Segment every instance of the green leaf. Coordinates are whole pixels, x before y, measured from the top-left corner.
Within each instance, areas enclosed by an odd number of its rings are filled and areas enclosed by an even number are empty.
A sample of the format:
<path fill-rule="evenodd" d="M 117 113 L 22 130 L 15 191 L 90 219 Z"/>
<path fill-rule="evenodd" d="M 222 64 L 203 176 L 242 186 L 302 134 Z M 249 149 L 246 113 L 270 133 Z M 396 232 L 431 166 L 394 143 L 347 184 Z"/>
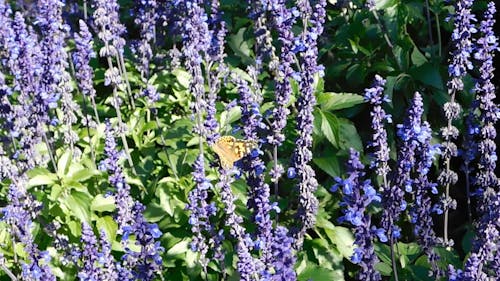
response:
<path fill-rule="evenodd" d="M 63 202 L 65 204 L 66 208 L 70 210 L 72 215 L 73 215 L 82 221 L 90 221 L 90 208 L 91 196 L 86 193 L 72 190 L 71 194 L 68 197 L 67 196 Z"/>
<path fill-rule="evenodd" d="M 177 68 L 172 71 L 172 74 L 176 77 L 177 81 L 184 89 L 188 89 L 190 84 L 191 79 L 191 75 L 186 71 L 182 69 L 178 68 Z"/>
<path fill-rule="evenodd" d="M 375 265 L 375 269 L 380 272 L 383 276 L 391 276 L 392 271 L 392 267 L 388 264 L 386 263 L 380 262 L 376 264 Z"/>
<path fill-rule="evenodd" d="M 318 103 L 323 111 L 339 110 L 352 107 L 356 105 L 364 102 L 363 96 L 355 94 L 349 93 L 339 93 L 325 92 L 327 93 L 322 93 L 318 95 Z"/>
<path fill-rule="evenodd" d="M 232 49 L 235 54 L 241 58 L 244 64 L 248 64 L 252 62 L 253 60 L 251 57 L 251 50 L 249 45 L 247 41 L 245 41 L 244 36 L 245 32 L 247 28 L 240 28 L 237 33 L 229 37 L 228 46 Z"/>
<path fill-rule="evenodd" d="M 416 65 L 416 66 L 420 66 L 428 62 L 427 58 L 421 53 L 419 49 L 415 46 L 413 49 L 413 51 L 411 54 L 411 59 L 412 63 Z"/>
<path fill-rule="evenodd" d="M 115 201 L 113 197 L 112 196 L 104 197 L 103 195 L 99 194 L 92 200 L 90 208 L 92 211 L 103 212 L 110 212 L 114 210 L 115 208 Z"/>
<path fill-rule="evenodd" d="M 442 79 L 441 75 L 439 71 L 439 66 L 429 63 L 425 63 L 420 66 L 410 69 L 409 73 L 415 80 L 419 81 L 428 86 L 431 86 L 440 90 L 444 88 Z"/>
<path fill-rule="evenodd" d="M 334 155 L 333 156 L 317 157 L 317 156 L 313 158 L 313 163 L 316 165 L 325 172 L 332 177 L 335 177 L 340 175 L 340 166 L 338 158 Z"/>
<path fill-rule="evenodd" d="M 339 138 L 339 129 L 338 120 L 336 116 L 329 112 L 326 112 L 320 111 L 321 117 L 322 118 L 321 125 L 321 129 L 323 134 L 329 141 L 334 147 L 338 147 L 338 143 L 337 141 Z"/>
<path fill-rule="evenodd" d="M 338 265 L 342 263 L 343 257 L 334 249 L 323 239 L 314 239 L 308 243 L 310 243 L 313 251 L 315 257 L 318 261 L 318 265 L 326 269 L 336 270 L 340 270 L 340 274 L 342 274 L 342 269 Z"/>
<path fill-rule="evenodd" d="M 35 187 L 33 186 L 49 185 L 49 186 L 54 184 L 58 179 L 56 175 L 51 173 L 47 174 L 43 174 L 37 175 L 29 179 L 28 184 L 28 188 Z"/>
<path fill-rule="evenodd" d="M 173 247 L 168 250 L 166 254 L 170 256 L 172 256 L 182 254 L 187 252 L 189 243 L 187 240 L 182 240 L 174 245 Z"/>
<path fill-rule="evenodd" d="M 72 154 L 71 150 L 67 149 L 61 156 L 57 164 L 57 175 L 61 177 L 62 178 L 67 173 L 72 160 Z"/>
<path fill-rule="evenodd" d="M 81 166 L 81 168 L 73 171 L 71 168 L 66 178 L 67 181 L 83 182 L 89 179 L 94 176 L 99 175 L 99 173 L 97 170 L 88 168 Z"/>
<path fill-rule="evenodd" d="M 351 231 L 347 228 L 336 225 L 334 229 L 325 229 L 325 232 L 330 240 L 336 247 L 343 257 L 350 260 L 353 253 L 354 248 L 353 243 L 354 245 L 354 237 Z"/>
<path fill-rule="evenodd" d="M 311 263 L 309 263 L 304 271 L 299 274 L 298 279 L 300 281 L 307 281 L 311 280 L 312 281 L 333 280 L 340 281 L 345 280 L 342 271 L 339 272 L 339 271 L 328 269 L 323 268 Z"/>
<path fill-rule="evenodd" d="M 96 226 L 99 232 L 103 230 L 106 234 L 108 241 L 114 241 L 116 237 L 116 233 L 118 228 L 117 224 L 111 216 L 103 216 L 105 217 L 101 217 L 97 218 L 96 222 Z"/>
<path fill-rule="evenodd" d="M 227 111 L 223 111 L 220 116 L 220 120 L 221 128 L 225 128 L 225 127 L 238 120 L 241 118 L 241 107 L 237 106 L 236 106 Z"/>
<path fill-rule="evenodd" d="M 144 217 L 150 222 L 159 222 L 164 216 L 165 218 L 165 212 L 162 207 L 158 204 L 154 203 L 150 203 L 152 204 L 149 204 L 144 212 Z"/>
<path fill-rule="evenodd" d="M 358 133 L 356 128 L 352 122 L 347 119 L 342 118 L 338 118 L 339 126 L 339 137 L 340 143 L 339 141 L 340 148 L 345 149 L 353 148 L 361 152 L 363 151 L 363 145 L 360 137 Z"/>

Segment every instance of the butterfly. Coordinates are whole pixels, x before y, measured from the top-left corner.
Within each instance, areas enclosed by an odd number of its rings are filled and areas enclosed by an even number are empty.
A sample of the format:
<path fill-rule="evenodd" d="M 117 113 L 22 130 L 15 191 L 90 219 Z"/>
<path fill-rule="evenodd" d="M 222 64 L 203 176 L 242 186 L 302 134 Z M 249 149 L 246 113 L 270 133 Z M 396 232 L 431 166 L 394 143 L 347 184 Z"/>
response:
<path fill-rule="evenodd" d="M 241 159 L 245 156 L 249 154 L 252 150 L 258 147 L 256 141 L 250 140 L 240 140 L 235 138 L 231 136 L 221 136 L 211 147 L 214 152 L 218 155 L 221 163 L 221 167 L 226 170 L 232 168 L 235 162 Z"/>

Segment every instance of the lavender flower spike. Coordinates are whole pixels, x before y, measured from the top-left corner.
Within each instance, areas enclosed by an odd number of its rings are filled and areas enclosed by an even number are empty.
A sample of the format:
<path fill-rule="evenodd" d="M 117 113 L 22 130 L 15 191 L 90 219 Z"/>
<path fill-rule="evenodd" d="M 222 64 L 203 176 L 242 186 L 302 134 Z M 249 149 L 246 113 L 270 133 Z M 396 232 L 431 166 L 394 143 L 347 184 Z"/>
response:
<path fill-rule="evenodd" d="M 80 280 L 99 280 L 98 277 L 100 270 L 97 266 L 98 250 L 97 239 L 91 227 L 85 221 L 82 225 L 82 231 L 81 242 L 83 248 L 81 254 L 81 259 L 83 263 L 82 267 L 79 271 L 78 276 Z"/>
<path fill-rule="evenodd" d="M 318 184 L 315 177 L 315 173 L 309 163 L 312 159 L 311 146 L 312 148 L 313 114 L 313 110 L 316 103 L 313 87 L 315 76 L 318 72 L 321 76 L 322 67 L 317 65 L 318 55 L 317 40 L 323 31 L 323 25 L 325 18 L 325 11 L 326 1 L 321 0 L 312 2 L 313 6 L 312 8 L 307 1 L 299 1 L 299 8 L 302 14 L 303 20 L 312 24 L 303 31 L 302 37 L 305 50 L 300 55 L 302 74 L 299 86 L 301 94 L 298 99 L 298 106 L 297 129 L 299 135 L 295 142 L 296 147 L 293 153 L 291 166 L 292 174 L 296 174 L 298 181 L 297 188 L 299 191 L 299 204 L 297 212 L 297 218 L 301 225 L 292 231 L 295 239 L 294 247 L 298 249 L 302 247 L 305 232 L 315 224 L 315 218 L 318 207 L 318 201 L 314 194 Z"/>
<path fill-rule="evenodd" d="M 481 22 L 480 28 L 481 36 L 477 41 L 477 52 L 474 57 L 481 62 L 480 71 L 481 77 L 475 87 L 479 104 L 481 128 L 480 131 L 480 140 L 478 146 L 478 150 L 480 157 L 476 183 L 478 187 L 483 193 L 483 204 L 480 204 L 483 208 L 491 205 L 488 196 L 494 196 L 494 192 L 487 189 L 498 187 L 499 180 L 495 173 L 497 159 L 495 138 L 497 134 L 495 125 L 500 118 L 500 110 L 495 102 L 495 87 L 493 83 L 494 72 L 493 61 L 494 52 L 499 48 L 498 42 L 493 30 L 495 22 L 496 7 L 494 2 L 490 2 L 484 19 Z M 480 213 L 484 214 L 486 210 L 480 209 Z"/>
<path fill-rule="evenodd" d="M 163 250 L 159 242 L 155 240 L 162 236 L 157 225 L 148 223 L 143 216 L 144 206 L 140 203 L 134 201 L 130 194 L 130 187 L 126 182 L 122 169 L 118 163 L 120 156 L 116 148 L 116 143 L 113 135 L 114 131 L 109 120 L 106 120 L 106 136 L 105 151 L 107 158 L 101 162 L 100 168 L 108 171 L 110 183 L 116 188 L 116 193 L 115 198 L 117 209 L 116 221 L 119 227 L 118 233 L 122 235 L 122 244 L 125 249 L 125 254 L 122 258 L 122 264 L 118 269 L 120 279 L 124 278 L 128 280 L 131 276 L 135 276 L 141 280 L 153 280 L 156 275 L 161 273 L 162 261 L 160 254 Z M 139 252 L 133 251 L 128 245 L 130 235 L 135 235 L 135 244 L 141 248 Z"/>
<path fill-rule="evenodd" d="M 253 150 L 251 154 L 244 163 L 243 169 L 247 174 L 247 183 L 249 187 L 249 198 L 246 206 L 253 211 L 253 219 L 257 226 L 257 236 L 259 247 L 261 251 L 261 259 L 265 265 L 270 265 L 272 258 L 272 254 L 270 249 L 272 237 L 272 227 L 270 197 L 270 189 L 264 178 L 266 166 L 260 156 L 261 152 L 258 148 Z M 266 126 L 260 113 L 260 106 L 261 98 L 257 92 L 251 90 L 248 83 L 235 75 L 233 79 L 240 97 L 239 102 L 241 106 L 242 113 L 243 131 L 246 139 L 259 141 L 259 131 Z"/>
<path fill-rule="evenodd" d="M 63 125 L 63 138 L 65 143 L 70 145 L 75 157 L 81 152 L 75 149 L 75 145 L 79 138 L 77 134 L 71 127 L 77 122 L 77 114 L 80 109 L 78 105 L 73 99 L 71 77 L 67 70 L 69 65 L 68 60 L 68 55 L 65 49 L 66 45 L 65 40 L 68 34 L 69 26 L 64 23 L 62 17 L 62 8 L 65 4 L 59 0 L 41 0 L 37 2 L 38 8 L 37 23 L 42 32 L 42 37 L 41 48 L 44 60 L 43 65 L 42 85 L 43 87 L 41 95 L 52 93 L 61 98 L 61 111 L 63 115 L 62 121 Z"/>
<path fill-rule="evenodd" d="M 442 150 L 443 168 L 438 178 L 439 184 L 445 187 L 445 196 L 443 201 L 444 215 L 444 237 L 445 243 L 449 243 L 448 234 L 448 215 L 449 209 L 454 209 L 456 202 L 450 198 L 449 193 L 450 186 L 453 186 L 458 181 L 458 175 L 450 169 L 450 163 L 452 158 L 457 156 L 457 147 L 454 141 L 459 135 L 458 129 L 451 123 L 455 120 L 459 118 L 461 109 L 459 104 L 455 100 L 456 93 L 461 92 L 464 87 L 462 79 L 466 75 L 467 69 L 472 69 L 472 64 L 470 60 L 472 49 L 471 35 L 477 31 L 473 24 L 476 20 L 475 17 L 471 12 L 472 0 L 458 0 L 456 3 L 454 19 L 454 29 L 452 35 L 453 46 L 456 46 L 451 55 L 452 59 L 449 66 L 448 71 L 450 78 L 448 82 L 448 92 L 452 98 L 444 106 L 444 111 L 447 121 L 447 126 L 441 129 L 441 134 L 443 139 L 442 146 Z"/>
<path fill-rule="evenodd" d="M 200 154 L 195 161 L 193 168 L 193 176 L 196 186 L 190 191 L 188 196 L 189 202 L 186 208 L 190 213 L 189 223 L 194 236 L 191 245 L 191 250 L 200 254 L 200 263 L 205 271 L 210 259 L 207 257 L 209 250 L 213 245 L 209 245 L 208 237 L 216 232 L 213 225 L 210 221 L 210 218 L 216 215 L 216 208 L 214 204 L 208 204 L 208 191 L 214 187 L 205 176 L 205 159 L 202 153 Z"/>
<path fill-rule="evenodd" d="M 236 213 L 236 206 L 234 202 L 236 199 L 231 189 L 231 184 L 233 180 L 233 176 L 234 170 L 219 169 L 221 179 L 216 185 L 220 192 L 221 200 L 225 206 L 224 209 L 226 216 L 225 223 L 230 229 L 230 235 L 237 240 L 237 257 L 238 255 L 237 269 L 240 275 L 241 280 L 248 281 L 253 281 L 264 270 L 264 266 L 259 259 L 252 258 L 251 252 L 254 248 L 254 242 L 246 232 L 245 228 L 241 225 L 243 222 L 243 218 Z"/>
<path fill-rule="evenodd" d="M 158 19 L 157 7 L 158 5 L 156 0 L 146 0 L 138 2 L 137 13 L 137 17 L 134 22 L 140 27 L 140 32 L 141 38 L 138 44 L 137 48 L 137 52 L 139 57 L 139 61 L 138 68 L 144 80 L 149 78 L 149 65 L 151 60 L 153 56 L 153 51 L 151 45 L 155 40 L 156 35 L 155 34 L 156 30 L 155 26 Z"/>
<path fill-rule="evenodd" d="M 99 263 L 103 269 L 101 270 L 97 280 L 101 280 L 118 281 L 118 275 L 116 265 L 114 258 L 111 253 L 111 244 L 108 239 L 104 230 L 100 230 L 99 243 L 101 247 L 101 251 L 97 254 Z"/>
<path fill-rule="evenodd" d="M 437 262 L 439 257 L 432 247 L 439 245 L 442 241 L 437 238 L 433 229 L 432 212 L 434 210 L 441 213 L 441 210 L 437 207 L 432 205 L 430 193 L 437 194 L 437 185 L 428 179 L 428 174 L 431 168 L 435 155 L 440 153 L 439 146 L 430 144 L 432 136 L 432 130 L 428 122 L 422 122 L 421 117 L 423 110 L 423 105 L 422 98 L 417 91 L 413 100 L 410 116 L 412 120 L 412 126 L 408 132 L 411 137 L 411 142 L 415 144 L 414 148 L 415 152 L 415 169 L 417 173 L 417 177 L 413 180 L 412 184 L 414 187 L 415 200 L 414 204 L 410 210 L 411 222 L 415 224 L 414 233 L 428 257 L 431 267 L 430 275 L 438 279 L 445 274 L 438 266 Z"/>
<path fill-rule="evenodd" d="M 470 256 L 465 265 L 462 280 L 487 280 L 490 276 L 492 280 L 498 277 L 496 273 L 500 271 L 499 253 L 500 235 L 500 189 L 499 180 L 495 173 L 497 159 L 495 139 L 496 135 L 495 125 L 500 117 L 500 110 L 494 102 L 495 98 L 495 87 L 492 80 L 494 75 L 493 60 L 494 52 L 498 50 L 498 40 L 493 31 L 495 20 L 496 8 L 494 2 L 489 2 L 488 8 L 480 25 L 481 36 L 477 41 L 475 57 L 481 64 L 479 69 L 481 76 L 476 86 L 477 97 L 480 111 L 479 120 L 481 125 L 480 138 L 478 148 L 480 155 L 476 184 L 481 197 L 478 210 L 481 217 L 476 227 L 477 236 L 474 241 Z"/>
<path fill-rule="evenodd" d="M 88 27 L 84 21 L 80 20 L 79 22 L 80 32 L 74 34 L 76 49 L 75 53 L 73 55 L 73 60 L 76 71 L 75 76 L 78 83 L 78 86 L 82 94 L 89 97 L 91 101 L 96 121 L 99 122 L 99 117 L 95 102 L 95 94 L 96 92 L 93 86 L 93 77 L 94 75 L 93 70 L 89 63 L 92 58 L 96 57 L 92 44 L 92 35 L 89 30 Z"/>
<path fill-rule="evenodd" d="M 99 169 L 107 171 L 109 175 L 109 181 L 112 186 L 116 188 L 115 200 L 116 202 L 118 212 L 116 218 L 116 222 L 120 227 L 118 231 L 122 235 L 125 228 L 130 227 L 133 220 L 133 215 L 132 211 L 133 205 L 133 201 L 130 195 L 130 186 L 125 181 L 125 177 L 121 167 L 118 162 L 122 154 L 117 149 L 117 145 L 114 136 L 115 132 L 110 121 L 105 119 L 106 128 L 105 132 L 106 134 L 105 145 L 104 149 L 106 157 L 99 165 Z"/>
<path fill-rule="evenodd" d="M 336 183 L 330 191 L 334 192 L 341 188 L 343 195 L 343 200 L 341 203 L 343 216 L 339 218 L 339 222 L 349 222 L 354 228 L 355 240 L 354 244 L 358 247 L 354 249 L 353 255 L 351 258 L 352 262 L 357 264 L 362 267 L 357 276 L 357 280 L 381 280 L 381 275 L 375 268 L 378 259 L 374 251 L 373 240 L 376 235 L 383 235 L 383 230 L 371 226 L 371 220 L 370 215 L 366 213 L 366 208 L 374 201 L 380 202 L 381 199 L 371 184 L 370 180 L 363 180 L 365 173 L 363 172 L 364 166 L 359 160 L 359 153 L 353 149 L 350 149 L 350 157 L 347 163 L 347 172 L 348 176 L 346 179 L 336 178 Z"/>
<path fill-rule="evenodd" d="M 382 107 L 383 103 L 388 101 L 388 99 L 383 93 L 386 80 L 376 74 L 373 87 L 365 90 L 364 99 L 373 106 L 372 110 L 370 114 L 372 118 L 372 126 L 373 134 L 372 141 L 368 146 L 374 148 L 374 159 L 371 164 L 371 166 L 376 168 L 377 175 L 384 177 L 384 186 L 387 185 L 387 176 L 390 171 L 390 168 L 388 164 L 390 150 L 387 143 L 387 133 L 384 122 L 392 123 L 391 117 Z M 386 186 L 383 187 L 385 190 Z"/>
<path fill-rule="evenodd" d="M 271 124 L 272 133 L 268 137 L 268 141 L 274 148 L 276 155 L 278 147 L 282 144 L 285 139 L 283 131 L 287 123 L 287 117 L 291 111 L 287 107 L 292 93 L 291 82 L 290 80 L 294 73 L 293 65 L 294 61 L 293 45 L 294 43 L 294 35 L 292 28 L 296 20 L 293 13 L 297 8 L 287 8 L 284 0 L 275 0 L 271 5 L 271 15 L 273 20 L 272 24 L 278 33 L 278 38 L 281 44 L 281 48 L 279 58 L 279 65 L 276 74 L 276 96 L 275 101 L 276 105 L 273 111 L 273 120 Z M 280 164 L 276 163 L 270 172 L 271 178 L 273 182 L 277 182 L 285 170 Z"/>

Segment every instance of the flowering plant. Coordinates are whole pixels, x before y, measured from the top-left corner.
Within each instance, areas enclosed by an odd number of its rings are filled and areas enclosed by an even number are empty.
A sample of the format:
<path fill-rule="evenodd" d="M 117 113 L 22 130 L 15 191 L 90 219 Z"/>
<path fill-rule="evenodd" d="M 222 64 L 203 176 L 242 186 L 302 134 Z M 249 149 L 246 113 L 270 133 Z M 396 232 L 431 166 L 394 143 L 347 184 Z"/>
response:
<path fill-rule="evenodd" d="M 499 277 L 500 189 L 497 173 L 496 126 L 500 113 L 496 100 L 494 57 L 499 48 L 494 29 L 496 11 L 495 2 L 457 0 L 450 3 L 418 1 L 412 3 L 371 1 L 279 0 L 245 1 L 194 0 L 178 1 L 54 0 L 0 1 L 0 280 L 421 280 L 492 280 Z"/>

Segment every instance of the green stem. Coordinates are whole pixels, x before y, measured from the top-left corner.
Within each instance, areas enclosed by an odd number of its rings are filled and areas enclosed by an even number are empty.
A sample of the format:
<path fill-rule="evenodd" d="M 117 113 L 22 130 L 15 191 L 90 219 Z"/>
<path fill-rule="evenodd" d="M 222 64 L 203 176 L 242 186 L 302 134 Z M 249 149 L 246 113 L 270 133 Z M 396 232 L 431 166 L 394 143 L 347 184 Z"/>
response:
<path fill-rule="evenodd" d="M 125 81 L 128 99 L 132 109 L 133 111 L 135 108 L 135 103 L 132 93 L 129 81 L 128 76 L 125 65 L 123 55 L 122 53 L 118 53 L 117 58 L 116 57 L 117 61 L 118 68 L 122 76 L 122 77 Z"/>
<path fill-rule="evenodd" d="M 3 264 L 0 266 L 5 273 L 9 276 L 12 281 L 16 281 L 18 280 L 14 274 Z"/>
<path fill-rule="evenodd" d="M 433 40 L 432 27 L 430 14 L 429 1 L 430 0 L 425 0 L 426 11 L 426 15 L 428 27 L 429 38 L 431 46 L 435 45 L 434 44 Z"/>
<path fill-rule="evenodd" d="M 77 85 L 76 89 L 78 94 L 82 95 L 83 104 L 84 108 L 83 113 L 85 115 L 86 121 L 86 129 L 89 140 L 89 142 L 88 142 L 91 152 L 91 156 L 94 163 L 95 165 L 96 161 L 95 152 L 91 142 L 91 137 L 90 130 L 89 125 L 90 127 L 88 115 L 86 112 L 87 109 L 86 96 L 82 94 Z M 76 80 L 75 69 L 72 59 L 68 59 L 70 65 L 71 73 L 74 79 Z"/>
<path fill-rule="evenodd" d="M 44 131 L 42 135 L 44 141 L 47 147 L 47 150 L 54 170 L 54 172 L 57 172 L 57 168 L 53 152 L 49 142 L 48 139 L 46 132 Z"/>
<path fill-rule="evenodd" d="M 83 7 L 84 15 L 84 19 L 86 22 L 88 17 L 87 0 L 84 0 Z"/>
<path fill-rule="evenodd" d="M 435 13 L 436 25 L 438 41 L 438 54 L 440 58 L 442 55 L 442 43 L 441 45 L 442 40 L 441 36 L 439 16 L 437 13 Z"/>
<path fill-rule="evenodd" d="M 398 281 L 398 273 L 396 259 L 396 255 L 394 250 L 394 246 L 395 242 L 393 237 L 392 228 L 394 224 L 394 223 L 391 217 L 390 220 L 390 229 L 388 229 L 388 232 L 390 244 L 391 260 L 393 270 L 394 274 L 394 281 Z M 389 188 L 390 183 L 388 183 L 387 177 L 387 173 L 383 175 L 383 180 L 384 188 L 385 190 Z M 386 166 L 388 165 L 385 161 L 382 165 Z"/>
<path fill-rule="evenodd" d="M 116 85 L 113 85 L 113 102 L 112 102 L 115 108 L 119 125 L 118 123 L 120 133 L 126 156 L 129 163 L 131 169 L 134 175 L 137 175 L 130 153 L 128 145 L 125 134 L 122 129 L 123 127 L 123 122 L 121 114 L 120 107 L 118 103 L 118 98 L 117 89 Z M 113 64 L 110 56 L 106 55 L 108 56 L 106 56 L 109 69 L 112 70 L 113 68 Z M 108 51 L 109 50 L 109 46 L 107 41 L 105 41 L 105 47 Z"/>

